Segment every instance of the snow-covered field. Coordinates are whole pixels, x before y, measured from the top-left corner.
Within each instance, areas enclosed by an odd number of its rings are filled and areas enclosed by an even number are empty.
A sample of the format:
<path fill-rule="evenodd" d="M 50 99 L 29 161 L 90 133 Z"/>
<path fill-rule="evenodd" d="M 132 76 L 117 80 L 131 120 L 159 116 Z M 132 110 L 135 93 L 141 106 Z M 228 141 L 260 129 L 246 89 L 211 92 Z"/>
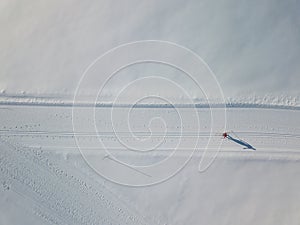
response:
<path fill-rule="evenodd" d="M 300 91 L 300 44 L 300 0 L 258 0 L 244 1 L 190 0 L 186 1 L 168 0 L 108 0 L 36 1 L 0 0 L 0 225 L 40 225 L 44 224 L 75 225 L 140 225 L 144 224 L 175 225 L 213 225 L 227 224 L 300 225 Z"/>
<path fill-rule="evenodd" d="M 133 108 L 128 120 L 122 117 L 127 108 L 96 107 L 94 119 L 88 116 L 89 107 L 47 106 L 37 106 L 3 105 L 0 110 L 1 126 L 0 132 L 1 138 L 1 216 L 0 224 L 298 224 L 299 220 L 300 200 L 298 179 L 300 167 L 300 121 L 299 110 L 251 108 L 227 108 L 226 131 L 234 130 L 235 134 L 253 145 L 257 150 L 243 150 L 241 146 L 222 138 L 223 124 L 214 126 L 214 131 L 210 131 L 210 110 L 206 108 L 193 109 L 188 107 L 180 109 L 181 118 L 189 118 L 180 124 L 173 108 Z M 199 119 L 199 128 L 192 115 L 194 110 Z M 217 111 L 216 125 L 223 115 Z M 163 120 L 149 120 L 158 117 Z M 98 131 L 90 124 L 96 124 Z M 206 149 L 209 138 L 211 142 Z"/>

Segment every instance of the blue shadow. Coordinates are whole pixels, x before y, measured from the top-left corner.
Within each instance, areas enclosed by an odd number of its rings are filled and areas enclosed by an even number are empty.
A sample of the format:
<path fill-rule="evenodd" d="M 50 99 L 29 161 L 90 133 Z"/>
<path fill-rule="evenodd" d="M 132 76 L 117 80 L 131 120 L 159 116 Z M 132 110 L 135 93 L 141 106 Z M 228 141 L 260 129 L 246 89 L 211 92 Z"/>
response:
<path fill-rule="evenodd" d="M 239 139 L 234 138 L 229 135 L 227 135 L 227 137 L 228 139 L 237 143 L 245 147 L 244 149 L 247 149 L 256 150 L 253 146 L 246 142 Z"/>

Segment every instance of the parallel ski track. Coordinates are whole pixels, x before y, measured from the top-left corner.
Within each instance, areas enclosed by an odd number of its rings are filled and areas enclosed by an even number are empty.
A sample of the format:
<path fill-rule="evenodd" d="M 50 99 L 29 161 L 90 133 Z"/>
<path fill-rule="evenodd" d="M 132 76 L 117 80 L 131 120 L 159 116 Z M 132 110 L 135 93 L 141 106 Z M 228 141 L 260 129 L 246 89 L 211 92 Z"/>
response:
<path fill-rule="evenodd" d="M 0 130 L 0 136 L 38 136 L 36 135 L 45 136 L 62 136 L 60 137 L 68 136 L 75 137 L 73 136 L 88 137 L 114 137 L 118 136 L 130 138 L 132 134 L 128 132 L 99 132 L 98 134 L 95 132 L 83 132 L 61 131 L 41 131 L 10 130 Z M 136 131 L 133 133 L 139 137 L 150 137 L 148 136 L 157 137 L 163 137 L 167 138 L 178 137 L 222 137 L 221 132 L 220 134 L 205 132 L 182 132 L 184 133 L 176 132 L 166 132 L 168 133 L 152 132 L 153 133 Z M 236 133 L 245 137 L 249 136 L 250 137 L 272 137 L 279 138 L 277 137 L 292 138 L 300 138 L 300 134 L 287 133 L 275 132 L 249 132 L 241 131 Z"/>
<path fill-rule="evenodd" d="M 300 159 L 300 153 L 299 146 L 294 146 L 292 147 L 285 145 L 276 146 L 260 145 L 254 153 L 248 152 L 251 150 L 245 151 L 240 151 L 242 148 L 233 144 L 230 146 L 223 146 L 219 149 L 217 145 L 215 150 L 212 145 L 210 149 L 200 148 L 194 148 L 182 147 L 177 149 L 165 147 L 161 147 L 151 150 L 154 154 L 165 155 L 175 150 L 179 152 L 178 156 L 186 154 L 185 152 L 189 152 L 194 149 L 196 154 L 201 154 L 205 152 L 217 152 L 221 153 L 220 156 L 225 157 L 229 156 L 238 158 L 243 157 L 255 159 L 259 159 L 259 157 L 267 158 L 273 156 L 279 156 L 276 158 L 285 158 L 289 160 L 296 160 Z M 69 138 L 74 139 L 76 136 L 84 139 L 93 138 L 97 141 L 97 138 L 105 138 L 112 139 L 117 142 L 118 140 L 114 132 L 102 132 L 97 135 L 93 132 L 77 132 L 75 133 L 71 131 L 50 131 L 52 132 L 44 131 L 0 130 L 0 137 L 7 137 L 16 138 L 21 137 L 48 138 L 52 137 L 61 138 Z M 167 134 L 156 132 L 151 134 L 146 132 L 139 132 L 139 137 L 150 137 L 159 138 L 167 140 L 177 139 L 180 137 L 187 139 L 192 138 L 192 139 L 199 138 L 203 139 L 216 138 L 222 139 L 221 134 L 205 132 L 195 133 L 197 132 L 186 132 L 181 134 L 180 132 L 168 132 Z M 256 139 L 258 138 L 263 141 L 277 140 L 288 141 L 294 141 L 298 142 L 300 138 L 300 134 L 273 132 L 251 132 L 239 131 L 241 132 L 236 132 L 239 136 L 246 137 L 250 139 Z M 34 148 L 43 149 L 49 151 L 53 151 L 57 153 L 64 152 L 79 154 L 78 147 L 74 145 L 59 145 L 55 143 L 49 145 L 37 144 L 31 144 L 30 142 L 25 145 L 30 148 Z M 134 151 L 125 146 L 121 143 L 121 146 L 109 147 L 108 151 L 113 152 L 117 154 L 124 155 L 128 154 L 128 150 L 132 152 Z M 95 153 L 105 154 L 106 147 L 101 145 L 96 141 L 94 145 L 86 146 L 85 149 L 96 152 Z M 131 140 L 135 141 L 135 137 L 131 134 L 127 132 L 117 132 L 118 137 L 126 138 L 130 141 Z M 142 156 L 144 152 L 135 152 L 138 156 Z M 225 138 L 224 141 L 228 141 Z"/>

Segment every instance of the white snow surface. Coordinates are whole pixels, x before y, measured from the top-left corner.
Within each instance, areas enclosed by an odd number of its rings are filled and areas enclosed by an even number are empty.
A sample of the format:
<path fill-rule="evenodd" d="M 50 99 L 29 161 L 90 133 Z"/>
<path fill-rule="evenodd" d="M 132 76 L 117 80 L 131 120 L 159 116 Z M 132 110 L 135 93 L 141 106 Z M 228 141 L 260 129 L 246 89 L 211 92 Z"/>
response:
<path fill-rule="evenodd" d="M 1 191 L 0 224 L 190 224 L 298 224 L 300 220 L 299 214 L 300 204 L 299 184 L 300 154 L 300 123 L 299 110 L 284 109 L 240 108 L 227 108 L 226 128 L 216 120 L 216 126 L 211 134 L 209 120 L 210 110 L 206 108 L 197 108 L 195 113 L 199 116 L 200 126 L 196 125 L 191 108 L 184 108 L 180 110 L 182 118 L 190 118 L 180 125 L 176 113 L 169 108 L 134 108 L 128 120 L 122 117 L 127 108 L 116 108 L 106 107 L 96 107 L 95 119 L 89 116 L 90 107 L 78 107 L 77 119 L 80 123 L 80 130 L 73 129 L 72 121 L 76 121 L 72 115 L 72 107 L 47 105 L 40 106 L 20 105 L 2 105 L 0 111 L 1 156 L 0 167 Z M 124 186 L 115 182 L 151 181 L 165 172 L 160 170 L 152 172 L 140 167 L 136 170 L 117 164 L 106 158 L 106 148 L 114 158 L 132 165 L 148 165 L 167 158 L 175 148 L 177 152 L 167 164 L 170 168 L 180 162 L 195 150 L 191 160 L 175 176 L 158 184 L 141 187 Z M 243 150 L 242 147 L 221 137 L 223 130 L 234 130 L 234 134 L 253 145 L 257 150 Z M 199 162 L 204 156 L 205 145 L 210 136 L 213 143 L 207 151 L 213 155 L 217 152 L 217 157 L 205 171 L 199 172 Z M 133 146 L 143 149 L 164 138 L 163 144 L 149 152 L 131 152 L 125 146 Z M 74 139 L 79 138 L 81 146 L 87 149 L 83 158 Z M 125 174 L 133 174 L 130 178 L 115 173 L 120 166 Z M 148 121 L 158 115 L 165 120 L 165 124 L 160 121 Z M 98 129 L 98 137 L 93 126 L 89 126 L 95 122 Z M 200 141 L 195 148 L 193 144 L 197 137 Z M 165 125 L 168 133 L 163 134 Z M 128 122 L 132 130 L 128 132 Z M 174 144 L 180 141 L 179 148 Z M 218 143 L 222 144 L 218 152 Z M 114 182 L 109 181 L 110 178 L 115 178 Z M 103 144 L 99 144 L 99 137 Z M 151 172 L 151 177 L 146 175 Z"/>
<path fill-rule="evenodd" d="M 153 39 L 173 42 L 189 48 L 201 57 L 212 68 L 226 96 L 234 98 L 247 96 L 256 94 L 261 97 L 271 94 L 276 97 L 283 93 L 288 96 L 299 97 L 299 59 L 300 55 L 299 0 L 284 1 L 274 0 L 243 2 L 232 0 L 222 2 L 209 0 L 190 0 L 184 3 L 180 1 L 142 1 L 130 0 L 122 1 L 94 0 L 86 2 L 77 0 L 71 1 L 32 1 L 20 2 L 16 0 L 2 0 L 0 4 L 0 22 L 1 26 L 0 37 L 0 59 L 2 63 L 0 69 L 0 90 L 9 93 L 19 93 L 26 92 L 38 94 L 51 93 L 73 93 L 84 71 L 96 58 L 115 47 L 130 42 Z M 168 77 L 182 84 L 188 80 L 174 74 Z M 125 79 L 131 81 L 135 79 L 136 74 L 128 73 Z M 121 87 L 117 83 L 109 91 L 113 93 Z"/>
<path fill-rule="evenodd" d="M 0 225 L 39 225 L 44 224 L 75 225 L 126 225 L 143 224 L 176 225 L 189 224 L 194 225 L 245 224 L 300 225 L 300 184 L 299 180 L 300 162 L 300 63 L 300 27 L 299 0 L 264 0 L 240 1 L 234 0 L 220 1 L 206 0 L 170 1 L 149 0 L 53 1 L 48 0 L 34 1 L 0 0 Z M 198 71 L 186 53 L 174 56 L 175 51 L 162 51 L 162 46 L 148 49 L 152 52 L 151 63 L 129 65 L 112 74 L 102 71 L 103 65 L 109 69 L 126 59 L 133 59 L 145 50 L 138 52 L 127 50 L 91 69 L 92 63 L 100 56 L 121 45 L 146 40 L 156 40 L 167 45 L 181 46 L 188 49 L 203 60 L 204 71 Z M 251 144 L 256 150 L 245 149 L 241 146 L 221 137 L 224 131 Z M 198 85 L 177 67 L 181 64 L 190 66 Z M 176 62 L 173 67 L 153 62 L 157 61 L 156 56 L 166 57 L 163 61 Z M 103 90 L 99 96 L 99 89 L 103 84 Z M 88 77 L 87 67 L 93 76 Z M 208 82 L 212 77 L 213 83 Z"/>

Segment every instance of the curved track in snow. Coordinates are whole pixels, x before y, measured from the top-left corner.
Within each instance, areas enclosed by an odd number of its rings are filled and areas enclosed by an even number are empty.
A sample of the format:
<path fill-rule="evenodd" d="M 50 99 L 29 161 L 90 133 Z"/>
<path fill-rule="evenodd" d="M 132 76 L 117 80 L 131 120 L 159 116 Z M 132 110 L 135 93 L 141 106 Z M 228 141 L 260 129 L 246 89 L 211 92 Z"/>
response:
<path fill-rule="evenodd" d="M 153 150 L 153 156 L 166 156 L 174 150 L 174 144 L 180 139 L 183 144 L 177 149 L 179 157 L 194 148 L 190 143 L 198 139 L 200 143 L 205 143 L 210 137 L 212 142 L 222 142 L 221 149 L 214 149 L 213 144 L 209 152 L 219 151 L 218 158 L 229 157 L 233 159 L 253 160 L 268 159 L 300 161 L 300 110 L 235 108 L 227 109 L 227 124 L 226 128 L 221 125 L 210 134 L 209 109 L 201 108 L 197 109 L 200 120 L 200 127 L 196 125 L 193 118 L 181 126 L 177 125 L 176 117 L 170 108 L 135 108 L 136 117 L 129 123 L 133 131 L 126 130 L 128 124 L 122 115 L 122 108 L 117 109 L 116 127 L 112 128 L 110 108 L 101 108 L 96 111 L 96 120 L 85 116 L 87 108 L 82 107 L 81 114 L 77 115 L 82 123 L 79 130 L 73 130 L 72 121 L 72 107 L 42 106 L 26 106 L 6 105 L 4 110 L 0 110 L 1 123 L 0 127 L 1 153 L 0 166 L 1 172 L 0 179 L 6 188 L 29 200 L 32 213 L 42 219 L 45 223 L 54 224 L 160 224 L 150 215 L 141 216 L 134 208 L 111 192 L 100 182 L 90 178 L 80 171 L 74 169 L 68 160 L 59 159 L 51 153 L 55 152 L 57 156 L 66 153 L 81 158 L 75 141 L 75 137 L 79 139 L 92 154 L 101 154 L 105 156 L 105 147 L 115 154 L 135 157 L 126 146 L 134 146 L 142 139 L 149 139 L 149 143 L 163 141 L 159 148 Z M 221 135 L 224 130 L 229 131 L 234 130 L 235 134 L 255 147 L 257 151 L 244 150 L 238 145 L 227 140 L 222 139 Z M 149 119 L 158 115 L 166 119 L 168 131 L 164 132 L 162 123 L 153 124 L 149 132 Z M 205 149 L 204 144 L 197 147 L 195 156 L 201 156 Z M 185 115 L 189 115 L 189 108 L 182 111 Z M 98 134 L 93 128 L 95 122 L 98 127 Z M 104 147 L 99 144 L 99 139 L 104 143 Z M 152 152 L 147 156 L 151 157 Z M 198 133 L 197 128 L 201 128 Z"/>

